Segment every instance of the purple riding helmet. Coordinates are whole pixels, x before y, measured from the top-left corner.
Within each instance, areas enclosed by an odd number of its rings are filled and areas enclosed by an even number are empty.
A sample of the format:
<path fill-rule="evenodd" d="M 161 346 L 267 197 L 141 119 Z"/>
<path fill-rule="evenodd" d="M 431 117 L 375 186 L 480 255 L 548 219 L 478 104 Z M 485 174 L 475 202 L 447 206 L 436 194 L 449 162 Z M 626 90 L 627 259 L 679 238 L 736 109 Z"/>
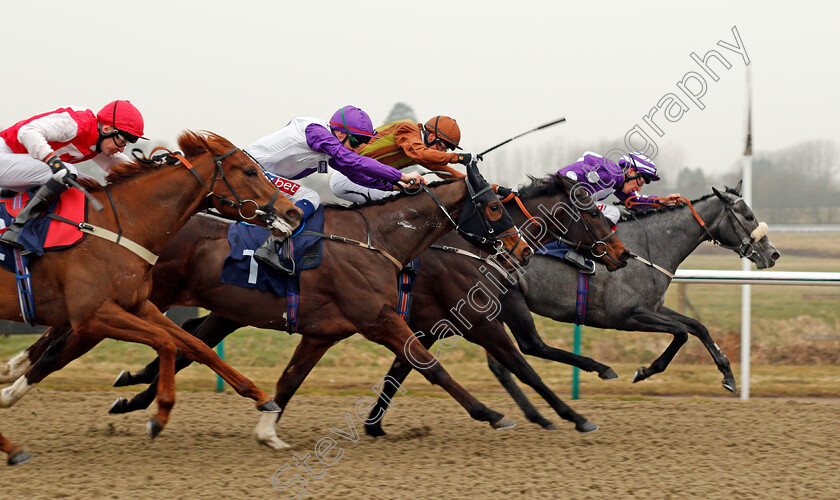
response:
<path fill-rule="evenodd" d="M 329 123 L 331 129 L 334 130 L 357 136 L 375 137 L 376 133 L 371 120 L 367 113 L 360 109 L 351 105 L 347 105 L 336 111 L 332 116 Z"/>
<path fill-rule="evenodd" d="M 642 177 L 648 185 L 652 181 L 659 180 L 654 162 L 646 155 L 638 151 L 634 151 L 622 157 L 618 162 L 623 171 L 626 172 L 628 168 L 632 168 L 636 171 L 637 175 Z M 625 180 L 631 180 L 637 177 L 629 177 L 625 175 Z"/>

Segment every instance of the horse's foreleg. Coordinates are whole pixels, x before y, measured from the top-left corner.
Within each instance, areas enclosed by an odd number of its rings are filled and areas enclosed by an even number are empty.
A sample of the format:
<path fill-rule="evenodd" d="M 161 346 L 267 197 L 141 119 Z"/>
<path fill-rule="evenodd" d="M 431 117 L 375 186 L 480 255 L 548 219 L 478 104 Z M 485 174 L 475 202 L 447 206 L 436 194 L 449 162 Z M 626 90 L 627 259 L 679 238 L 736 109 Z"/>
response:
<path fill-rule="evenodd" d="M 157 358 L 135 375 L 131 375 L 128 371 L 123 371 L 118 377 L 115 386 L 129 385 L 135 383 L 135 378 L 142 378 L 149 386 L 129 400 L 124 398 L 117 399 L 109 410 L 110 414 L 119 414 L 131 412 L 147 408 L 154 400 L 156 393 L 158 374 L 158 362 Z M 214 347 L 226 337 L 244 325 L 212 313 L 202 318 L 195 318 L 200 321 L 189 320 L 184 326 L 191 329 L 186 331 L 211 347 Z M 176 373 L 191 364 L 192 360 L 180 353 L 176 358 Z"/>
<path fill-rule="evenodd" d="M 140 384 L 156 384 L 159 367 L 159 361 L 157 358 L 133 374 L 127 370 L 123 370 L 118 376 L 113 385 L 115 387 L 119 387 Z M 215 347 L 227 334 L 214 341 L 210 336 L 203 338 L 195 333 L 214 314 L 202 317 L 189 319 L 183 324 L 182 329 L 187 332 L 201 339 L 210 347 Z M 176 359 L 176 373 L 191 364 L 193 361 L 179 354 Z"/>
<path fill-rule="evenodd" d="M 591 358 L 549 346 L 544 342 L 536 329 L 531 313 L 523 296 L 516 290 L 512 290 L 500 297 L 502 308 L 500 317 L 510 330 L 523 354 L 550 360 L 577 367 L 588 372 L 596 372 L 601 379 L 610 380 L 618 378 L 617 373 L 610 367 Z"/>
<path fill-rule="evenodd" d="M 539 425 L 548 430 L 554 430 L 558 428 L 553 423 L 542 416 L 525 395 L 518 386 L 507 369 L 488 353 L 486 354 L 488 367 L 522 410 L 528 420 Z"/>
<path fill-rule="evenodd" d="M 418 340 L 406 323 L 392 308 L 385 305 L 371 327 L 362 332 L 365 337 L 388 348 L 394 352 L 401 361 L 409 363 L 433 384 L 441 386 L 466 409 L 473 419 L 488 422 L 493 427 L 498 429 L 512 427 L 516 424 L 501 414 L 490 409 L 474 397 L 452 378 L 437 360 Z"/>
<path fill-rule="evenodd" d="M 500 324 L 493 322 L 488 328 L 474 329 L 470 331 L 470 340 L 475 341 L 486 349 L 488 353 L 524 383 L 533 388 L 557 413 L 561 418 L 574 423 L 576 428 L 579 432 L 586 433 L 592 432 L 598 429 L 596 425 L 579 414 L 567 405 L 552 391 L 546 386 L 538 375 L 512 343 Z"/>
<path fill-rule="evenodd" d="M 395 383 L 385 384 L 376 403 L 372 408 L 364 424 L 366 434 L 373 437 L 380 437 L 386 435 L 382 427 L 382 420 L 396 392 L 405 379 L 412 370 L 411 365 L 398 358 L 394 360 L 386 376 L 395 381 Z M 430 345 L 435 341 L 434 337 L 430 337 L 431 340 Z M 421 341 L 427 340 L 424 336 Z"/>
<path fill-rule="evenodd" d="M 681 314 L 668 308 L 662 307 L 659 311 L 671 318 L 684 324 L 688 329 L 689 333 L 699 338 L 710 354 L 719 370 L 724 376 L 722 383 L 723 387 L 731 392 L 735 393 L 737 389 L 735 378 L 728 359 L 721 349 L 711 337 L 706 327 L 701 323 L 695 319 Z"/>
<path fill-rule="evenodd" d="M 651 363 L 650 367 L 639 367 L 634 374 L 633 383 L 637 382 L 664 371 L 682 346 L 688 340 L 688 329 L 682 323 L 669 319 L 666 315 L 645 311 L 635 311 L 625 319 L 624 329 L 633 331 L 666 332 L 673 335 L 673 339 L 664 352 L 655 360 Z"/>
<path fill-rule="evenodd" d="M 175 401 L 174 382 L 174 361 L 177 348 L 170 334 L 162 328 L 128 312 L 109 299 L 93 312 L 88 314 L 80 321 L 73 324 L 76 334 L 81 337 L 106 338 L 145 344 L 156 350 L 161 359 L 161 377 L 158 395 L 158 413 L 146 424 L 151 438 L 156 437 L 165 426 Z M 137 308 L 142 311 L 143 303 Z"/>
<path fill-rule="evenodd" d="M 226 363 L 209 347 L 204 343 L 180 328 L 171 320 L 162 314 L 150 301 L 146 301 L 139 309 L 138 315 L 169 333 L 176 346 L 184 356 L 207 366 L 223 379 L 240 395 L 251 399 L 257 402 L 257 409 L 264 412 L 279 412 L 280 410 L 267 393 L 258 388 L 252 381 L 235 370 Z M 164 366 L 164 360 L 161 355 L 160 366 L 161 381 L 165 378 L 164 370 L 170 368 Z M 171 375 L 174 380 L 175 368 L 175 360 L 173 355 L 171 370 Z"/>
<path fill-rule="evenodd" d="M 7 454 L 7 464 L 11 466 L 25 463 L 31 460 L 33 456 L 16 445 L 0 434 L 0 452 L 3 452 Z"/>
<path fill-rule="evenodd" d="M 336 342 L 304 335 L 283 372 L 276 385 L 276 392 L 274 400 L 281 409 L 280 413 L 264 414 L 254 430 L 254 437 L 260 443 L 274 449 L 285 448 L 289 446 L 276 435 L 276 425 L 285 409 L 288 402 L 304 380 L 324 354 Z"/>

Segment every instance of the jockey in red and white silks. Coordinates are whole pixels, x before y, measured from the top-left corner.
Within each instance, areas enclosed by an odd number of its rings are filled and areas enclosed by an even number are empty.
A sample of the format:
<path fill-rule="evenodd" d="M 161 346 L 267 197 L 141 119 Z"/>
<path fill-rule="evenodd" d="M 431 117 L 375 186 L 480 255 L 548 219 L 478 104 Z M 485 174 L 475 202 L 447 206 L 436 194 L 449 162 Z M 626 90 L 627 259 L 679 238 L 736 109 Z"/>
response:
<path fill-rule="evenodd" d="M 0 187 L 16 191 L 23 191 L 36 186 L 45 184 L 54 174 L 45 161 L 55 154 L 67 166 L 67 170 L 78 175 L 76 168 L 72 164 L 91 159 L 107 173 L 115 163 L 130 161 L 123 151 L 126 144 L 100 144 L 100 123 L 111 126 L 114 103 L 109 103 L 100 112 L 101 121 L 90 109 L 71 106 L 50 111 L 19 122 L 0 132 Z M 125 119 L 118 125 L 133 129 L 126 131 L 139 138 L 143 132 L 142 117 L 128 101 L 118 101 L 118 119 Z M 129 123 L 123 116 L 129 114 L 129 106 L 133 121 Z"/>
<path fill-rule="evenodd" d="M 123 152 L 128 143 L 133 143 L 142 138 L 144 126 L 142 115 L 129 101 L 119 100 L 108 104 L 95 115 L 91 110 L 72 106 L 49 111 L 19 122 L 0 132 L 0 187 L 14 191 L 23 191 L 40 186 L 12 223 L 0 236 L 0 242 L 18 248 L 23 248 L 17 241 L 20 230 L 26 222 L 40 215 L 54 199 L 67 189 L 66 185 L 76 179 L 78 172 L 73 164 L 91 159 L 107 173 L 114 164 L 130 160 Z"/>

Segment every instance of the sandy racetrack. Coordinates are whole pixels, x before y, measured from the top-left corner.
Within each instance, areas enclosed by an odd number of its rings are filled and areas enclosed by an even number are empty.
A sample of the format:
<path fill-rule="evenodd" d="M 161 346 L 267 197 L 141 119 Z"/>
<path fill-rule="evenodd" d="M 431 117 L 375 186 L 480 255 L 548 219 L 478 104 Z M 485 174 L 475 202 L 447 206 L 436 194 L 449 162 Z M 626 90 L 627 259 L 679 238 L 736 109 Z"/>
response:
<path fill-rule="evenodd" d="M 180 393 L 169 427 L 154 443 L 145 436 L 146 412 L 114 417 L 104 413 L 119 393 L 36 390 L 12 409 L 3 411 L 2 432 L 36 456 L 30 464 L 1 470 L 0 498 L 288 498 L 301 489 L 295 485 L 283 492 L 272 488 L 272 474 L 285 464 L 295 465 L 292 455 L 311 453 L 318 439 L 334 436 L 345 453 L 336 464 L 326 469 L 313 457 L 309 462 L 319 478 L 308 476 L 300 469 L 288 470 L 279 477 L 281 482 L 301 473 L 308 478 L 307 498 L 485 498 L 690 497 L 840 498 L 840 402 L 754 401 L 744 404 L 736 400 L 576 401 L 573 407 L 602 427 L 592 435 L 578 435 L 570 424 L 561 423 L 559 431 L 544 431 L 527 422 L 507 398 L 482 397 L 490 406 L 516 419 L 518 427 L 498 432 L 471 420 L 452 399 L 412 396 L 397 398 L 384 426 L 391 436 L 376 440 L 363 436 L 354 443 L 330 433 L 332 426 L 348 431 L 344 413 L 352 411 L 360 396 L 303 396 L 293 399 L 282 422 L 279 435 L 294 447 L 279 452 L 257 446 L 249 435 L 259 415 L 247 401 L 230 394 Z M 357 431 L 363 433 L 360 423 L 354 419 Z M 549 416 L 541 401 L 537 406 Z"/>

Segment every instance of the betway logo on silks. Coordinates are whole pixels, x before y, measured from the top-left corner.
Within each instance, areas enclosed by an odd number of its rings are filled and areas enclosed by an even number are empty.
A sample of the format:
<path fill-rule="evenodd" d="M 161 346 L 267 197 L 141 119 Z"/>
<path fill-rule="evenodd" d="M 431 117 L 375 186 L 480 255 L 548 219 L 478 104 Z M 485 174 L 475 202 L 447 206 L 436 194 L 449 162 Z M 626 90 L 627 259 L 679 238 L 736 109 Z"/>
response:
<path fill-rule="evenodd" d="M 272 181 L 279 189 L 281 191 L 290 195 L 294 195 L 298 189 L 299 189 L 300 185 L 289 180 L 279 177 L 275 177 Z"/>

